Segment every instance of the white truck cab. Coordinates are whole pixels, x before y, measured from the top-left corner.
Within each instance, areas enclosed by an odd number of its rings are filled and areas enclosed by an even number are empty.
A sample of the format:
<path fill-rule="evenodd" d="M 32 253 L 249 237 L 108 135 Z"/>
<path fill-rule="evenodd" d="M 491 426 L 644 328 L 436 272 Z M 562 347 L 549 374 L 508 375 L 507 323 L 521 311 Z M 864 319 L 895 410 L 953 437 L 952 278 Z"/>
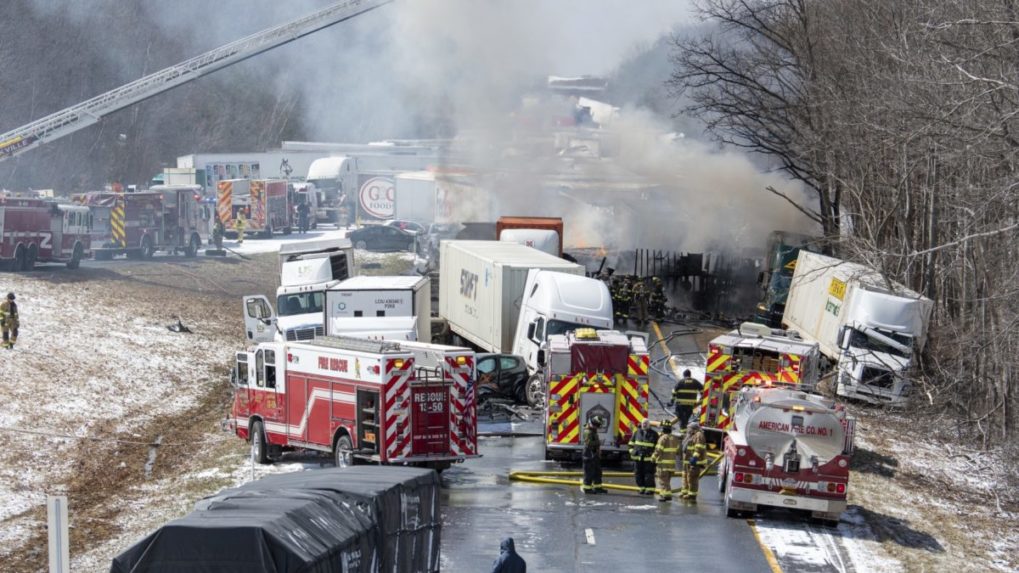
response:
<path fill-rule="evenodd" d="M 309 340 L 324 333 L 323 320 L 326 290 L 346 279 L 352 274 L 353 262 L 353 246 L 348 239 L 320 240 L 281 245 L 279 257 L 280 263 L 280 284 L 276 293 L 276 312 L 266 296 L 258 295 L 243 296 L 243 308 L 247 340 L 256 342 Z"/>

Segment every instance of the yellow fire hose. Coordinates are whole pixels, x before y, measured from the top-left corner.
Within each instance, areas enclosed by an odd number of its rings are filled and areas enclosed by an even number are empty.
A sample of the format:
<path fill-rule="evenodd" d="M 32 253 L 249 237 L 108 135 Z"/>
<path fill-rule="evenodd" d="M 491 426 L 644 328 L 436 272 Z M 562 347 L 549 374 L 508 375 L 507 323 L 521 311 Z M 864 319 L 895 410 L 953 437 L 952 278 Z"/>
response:
<path fill-rule="evenodd" d="M 509 480 L 531 483 L 576 486 L 582 485 L 582 479 L 567 479 L 571 478 L 582 478 L 583 471 L 568 471 L 512 470 L 509 475 Z M 640 492 L 640 488 L 632 485 L 626 485 L 603 482 L 601 487 L 614 490 Z M 722 455 L 715 452 L 708 452 L 709 464 L 701 471 L 700 476 L 709 475 L 709 471 L 717 464 Z M 606 471 L 602 473 L 603 478 L 616 477 L 633 478 L 633 472 L 611 471 Z M 679 493 L 684 488 L 674 488 L 672 493 Z M 675 476 L 681 476 L 681 471 L 677 470 Z"/>

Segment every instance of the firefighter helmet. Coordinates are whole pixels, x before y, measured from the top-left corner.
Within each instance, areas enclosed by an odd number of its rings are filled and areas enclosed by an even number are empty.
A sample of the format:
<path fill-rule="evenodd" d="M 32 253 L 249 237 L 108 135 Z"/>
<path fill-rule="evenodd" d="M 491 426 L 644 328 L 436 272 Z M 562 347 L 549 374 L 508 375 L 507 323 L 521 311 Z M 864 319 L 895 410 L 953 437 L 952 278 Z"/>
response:
<path fill-rule="evenodd" d="M 671 433 L 672 429 L 672 424 L 673 424 L 672 420 L 668 419 L 662 421 L 661 426 L 663 432 L 667 433 Z"/>
<path fill-rule="evenodd" d="M 601 427 L 603 424 L 603 420 L 601 416 L 594 416 L 589 420 L 589 424 L 595 427 Z"/>
<path fill-rule="evenodd" d="M 9 300 L 15 300 L 15 295 L 13 292 L 9 292 L 6 298 Z"/>
<path fill-rule="evenodd" d="M 691 377 L 691 372 L 689 369 L 685 369 L 683 372 L 683 376 L 684 378 L 688 378 Z"/>

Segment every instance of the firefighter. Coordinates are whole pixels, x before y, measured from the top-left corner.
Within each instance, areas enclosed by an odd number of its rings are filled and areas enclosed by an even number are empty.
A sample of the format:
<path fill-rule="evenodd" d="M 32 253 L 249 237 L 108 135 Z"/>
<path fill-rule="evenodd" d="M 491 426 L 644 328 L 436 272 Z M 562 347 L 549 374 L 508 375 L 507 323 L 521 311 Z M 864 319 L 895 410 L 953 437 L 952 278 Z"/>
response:
<path fill-rule="evenodd" d="M 649 299 L 649 311 L 652 316 L 659 319 L 665 316 L 667 302 L 667 298 L 664 292 L 663 282 L 660 277 L 652 277 L 652 287 Z"/>
<path fill-rule="evenodd" d="M 683 448 L 683 455 L 684 485 L 680 495 L 682 499 L 696 501 L 699 488 L 700 471 L 706 457 L 706 442 L 704 433 L 697 421 L 692 421 L 689 425 L 682 444 Z"/>
<path fill-rule="evenodd" d="M 631 303 L 631 277 L 627 276 L 622 279 L 618 293 L 619 302 L 618 307 L 614 307 L 616 320 L 629 321 L 629 315 Z"/>
<path fill-rule="evenodd" d="M 600 461 L 600 439 L 597 432 L 604 422 L 600 416 L 594 416 L 589 421 L 583 435 L 583 450 L 582 454 L 583 474 L 583 484 L 580 488 L 584 494 L 591 494 L 608 493 L 602 486 L 602 473 Z"/>
<path fill-rule="evenodd" d="M 703 387 L 701 383 L 691 377 L 691 371 L 687 369 L 683 371 L 683 378 L 677 381 L 672 392 L 672 399 L 669 404 L 674 407 L 674 412 L 681 429 L 685 430 L 696 406 L 698 404 Z"/>
<path fill-rule="evenodd" d="M 216 215 L 213 230 L 213 242 L 215 245 L 217 250 L 222 250 L 222 245 L 223 239 L 225 232 L 225 228 L 220 218 Z"/>
<path fill-rule="evenodd" d="M 654 495 L 655 491 L 655 465 L 652 458 L 659 437 L 657 432 L 651 428 L 649 419 L 645 419 L 641 421 L 639 429 L 634 433 L 629 443 L 629 454 L 634 463 L 634 476 L 640 495 Z"/>
<path fill-rule="evenodd" d="M 299 232 L 302 234 L 307 233 L 309 229 L 310 207 L 306 201 L 302 201 L 297 207 Z"/>
<path fill-rule="evenodd" d="M 238 245 L 242 245 L 244 240 L 244 233 L 246 226 L 245 220 L 243 214 L 243 212 L 239 212 L 235 220 L 234 224 L 234 228 L 237 234 L 237 239 Z"/>
<path fill-rule="evenodd" d="M 648 311 L 649 295 L 647 287 L 644 281 L 640 279 L 636 279 L 631 292 L 632 296 L 631 309 L 634 310 L 638 324 L 644 324 L 648 318 Z"/>
<path fill-rule="evenodd" d="M 7 293 L 6 299 L 0 305 L 0 328 L 2 331 L 3 346 L 8 349 L 12 349 L 16 343 L 19 330 L 19 315 L 14 292 Z"/>
<path fill-rule="evenodd" d="M 676 468 L 676 458 L 680 445 L 680 439 L 672 434 L 672 420 L 666 420 L 661 423 L 662 432 L 656 444 L 652 459 L 656 466 L 656 487 L 657 499 L 664 502 L 672 500 L 671 480 Z"/>

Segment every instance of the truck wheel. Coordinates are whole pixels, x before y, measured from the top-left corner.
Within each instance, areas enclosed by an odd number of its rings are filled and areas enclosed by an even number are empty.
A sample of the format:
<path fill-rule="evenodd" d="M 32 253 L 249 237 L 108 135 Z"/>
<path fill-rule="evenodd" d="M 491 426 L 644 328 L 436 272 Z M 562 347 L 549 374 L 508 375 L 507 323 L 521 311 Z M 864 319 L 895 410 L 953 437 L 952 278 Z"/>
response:
<path fill-rule="evenodd" d="M 727 478 L 727 468 L 724 461 L 720 465 L 717 476 L 718 485 L 717 485 L 719 493 L 725 494 L 726 489 L 726 485 L 725 481 Z"/>
<path fill-rule="evenodd" d="M 344 434 L 337 439 L 334 445 L 334 462 L 336 467 L 349 467 L 354 465 L 354 460 L 352 444 L 350 437 Z"/>
<path fill-rule="evenodd" d="M 38 246 L 33 243 L 29 247 L 25 261 L 23 270 L 28 271 L 34 270 L 36 262 L 38 258 Z"/>
<path fill-rule="evenodd" d="M 531 376 L 527 383 L 526 398 L 527 404 L 531 407 L 540 407 L 544 405 L 545 398 L 544 393 L 544 383 L 542 377 L 536 374 Z"/>
<path fill-rule="evenodd" d="M 261 421 L 255 421 L 252 425 L 250 431 L 250 437 L 252 445 L 252 455 L 259 464 L 266 464 L 270 463 L 265 435 L 263 431 L 263 425 Z"/>
<path fill-rule="evenodd" d="M 186 247 L 185 255 L 186 257 L 193 258 L 197 256 L 200 247 L 201 241 L 197 234 L 192 234 L 187 249 Z"/>
<path fill-rule="evenodd" d="M 73 252 L 71 260 L 67 262 L 67 269 L 75 269 L 79 268 L 81 260 L 83 256 L 83 248 L 81 243 L 76 243 Z"/>
<path fill-rule="evenodd" d="M 25 265 L 27 256 L 26 251 L 23 245 L 19 245 L 16 249 L 14 259 L 11 268 L 12 271 L 16 272 L 20 272 L 24 270 Z"/>
<path fill-rule="evenodd" d="M 151 237 L 146 236 L 142 242 L 141 250 L 140 254 L 142 259 L 151 259 L 154 254 L 154 250 L 153 243 Z"/>
<path fill-rule="evenodd" d="M 723 498 L 724 511 L 726 516 L 730 518 L 734 518 L 739 517 L 739 511 L 735 510 L 730 507 L 731 494 L 732 490 L 730 480 L 731 482 L 731 476 L 727 476 L 725 488 L 727 490 Z"/>

